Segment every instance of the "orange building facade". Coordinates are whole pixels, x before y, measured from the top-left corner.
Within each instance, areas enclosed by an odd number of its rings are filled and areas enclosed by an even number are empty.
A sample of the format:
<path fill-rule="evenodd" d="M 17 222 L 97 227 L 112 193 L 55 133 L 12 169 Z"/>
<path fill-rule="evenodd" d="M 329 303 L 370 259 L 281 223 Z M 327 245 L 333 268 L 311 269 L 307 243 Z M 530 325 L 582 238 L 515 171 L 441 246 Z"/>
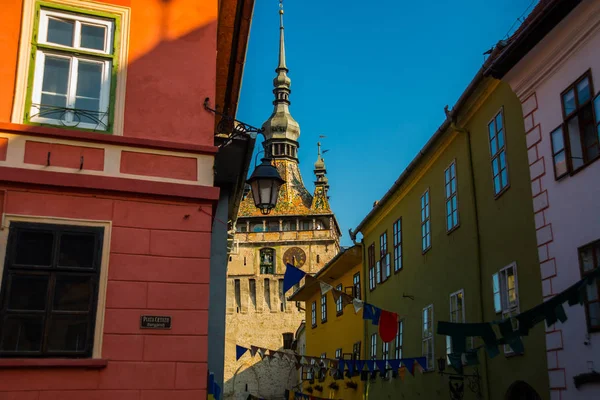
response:
<path fill-rule="evenodd" d="M 210 346 L 219 347 L 219 338 L 212 339 L 208 328 L 212 273 L 218 267 L 211 258 L 216 246 L 226 248 L 226 234 L 215 237 L 215 226 L 234 213 L 239 184 L 228 183 L 247 171 L 249 156 L 222 176 L 214 161 L 225 154 L 215 133 L 215 115 L 202 107 L 205 98 L 231 115 L 235 114 L 242 72 L 237 61 L 243 61 L 250 19 L 253 2 L 240 0 L 44 0 L 5 0 L 0 15 L 0 209 L 0 399 L 197 399 L 206 398 Z M 250 155 L 254 140 L 247 139 L 240 148 Z"/>

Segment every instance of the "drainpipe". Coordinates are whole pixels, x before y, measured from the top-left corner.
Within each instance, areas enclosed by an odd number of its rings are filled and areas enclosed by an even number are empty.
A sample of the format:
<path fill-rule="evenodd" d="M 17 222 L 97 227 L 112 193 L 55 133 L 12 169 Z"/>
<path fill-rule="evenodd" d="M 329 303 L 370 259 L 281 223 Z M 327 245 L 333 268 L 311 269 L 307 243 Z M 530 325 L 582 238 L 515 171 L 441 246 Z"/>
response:
<path fill-rule="evenodd" d="M 483 299 L 483 284 L 484 286 L 482 271 L 480 229 L 475 183 L 474 168 L 472 156 L 471 134 L 469 130 L 457 126 L 454 115 L 451 115 L 451 121 L 450 128 L 460 133 L 464 133 L 467 137 L 468 153 L 470 172 L 470 177 L 474 210 L 476 227 L 477 257 L 479 288 L 480 316 L 480 320 L 484 322 Z M 487 399 L 490 399 L 490 390 L 487 355 L 483 357 L 483 362 L 485 370 L 485 378 Z"/>
<path fill-rule="evenodd" d="M 367 268 L 360 268 L 364 274 L 361 286 L 361 291 L 365 290 L 364 291 L 363 301 L 366 303 L 367 301 L 367 294 L 370 290 L 367 290 L 368 286 L 368 277 Z M 363 346 L 361 346 L 361 353 L 365 354 L 365 357 L 362 359 L 366 359 L 367 343 L 367 328 L 366 320 L 363 319 Z M 361 240 L 362 251 L 363 257 L 363 266 L 367 267 L 367 249 L 365 248 L 364 237 Z M 369 383 L 369 379 L 366 380 L 363 389 L 363 399 L 367 399 L 367 388 Z M 353 241 L 356 237 L 356 233 L 354 233 Z"/>

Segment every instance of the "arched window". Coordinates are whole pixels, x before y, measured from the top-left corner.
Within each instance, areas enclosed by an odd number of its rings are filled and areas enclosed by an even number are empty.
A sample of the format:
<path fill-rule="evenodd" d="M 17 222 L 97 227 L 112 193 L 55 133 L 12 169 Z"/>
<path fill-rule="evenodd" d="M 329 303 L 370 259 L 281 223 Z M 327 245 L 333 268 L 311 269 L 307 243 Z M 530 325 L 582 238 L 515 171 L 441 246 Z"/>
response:
<path fill-rule="evenodd" d="M 260 250 L 259 258 L 260 256 L 260 274 L 274 274 L 275 270 L 275 250 L 271 248 L 264 248 Z"/>

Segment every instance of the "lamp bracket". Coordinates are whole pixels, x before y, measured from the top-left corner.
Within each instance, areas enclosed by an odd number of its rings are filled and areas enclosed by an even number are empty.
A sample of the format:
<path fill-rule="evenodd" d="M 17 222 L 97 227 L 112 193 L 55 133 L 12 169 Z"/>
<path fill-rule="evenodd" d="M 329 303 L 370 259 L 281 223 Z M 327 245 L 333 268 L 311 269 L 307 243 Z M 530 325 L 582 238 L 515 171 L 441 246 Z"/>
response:
<path fill-rule="evenodd" d="M 210 107 L 210 101 L 209 97 L 206 97 L 203 104 L 204 109 L 221 117 L 217 125 L 216 130 L 217 134 L 226 134 L 229 139 L 218 147 L 225 147 L 231 143 L 235 138 L 249 135 L 253 138 L 256 138 L 257 134 L 264 134 L 264 128 L 258 128 L 238 120 L 231 116 Z"/>

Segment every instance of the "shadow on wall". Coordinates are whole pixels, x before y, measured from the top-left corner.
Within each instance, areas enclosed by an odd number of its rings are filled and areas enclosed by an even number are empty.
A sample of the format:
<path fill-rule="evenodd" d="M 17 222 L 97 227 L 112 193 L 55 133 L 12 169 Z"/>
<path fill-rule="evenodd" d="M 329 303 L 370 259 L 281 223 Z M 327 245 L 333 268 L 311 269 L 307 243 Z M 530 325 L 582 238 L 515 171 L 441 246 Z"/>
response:
<path fill-rule="evenodd" d="M 253 364 L 258 354 L 253 358 L 248 358 L 244 364 L 240 366 L 232 378 L 225 382 L 223 400 L 246 400 L 249 394 L 258 397 L 273 400 L 278 399 L 285 400 L 285 389 L 292 389 L 298 382 L 298 375 L 299 371 L 296 367 L 295 363 L 287 359 L 281 359 L 276 357 L 271 360 L 264 359 Z M 245 357 L 248 357 L 249 353 Z"/>

